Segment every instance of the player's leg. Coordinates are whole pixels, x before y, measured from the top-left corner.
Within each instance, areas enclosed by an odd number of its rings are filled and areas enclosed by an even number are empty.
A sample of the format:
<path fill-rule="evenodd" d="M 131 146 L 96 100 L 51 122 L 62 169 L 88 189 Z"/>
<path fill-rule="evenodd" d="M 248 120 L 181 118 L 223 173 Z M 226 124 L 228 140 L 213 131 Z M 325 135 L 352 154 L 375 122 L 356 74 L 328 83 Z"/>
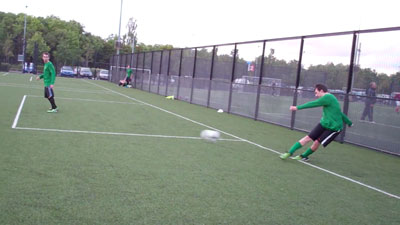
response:
<path fill-rule="evenodd" d="M 369 118 L 370 122 L 374 122 L 373 117 L 373 106 L 370 106 Z"/>
<path fill-rule="evenodd" d="M 368 112 L 369 108 L 368 110 L 369 106 L 368 104 L 365 104 L 365 107 L 362 114 L 361 119 L 361 120 L 365 120 L 366 115 L 367 117 Z"/>
<path fill-rule="evenodd" d="M 319 137 L 324 130 L 319 122 L 318 125 L 306 136 L 301 139 L 293 145 L 287 153 L 284 153 L 280 155 L 281 160 L 282 159 L 286 159 L 292 155 L 299 149 L 303 146 L 310 142 L 310 141 L 315 140 Z"/>
<path fill-rule="evenodd" d="M 321 144 L 325 147 L 330 143 L 339 135 L 341 131 L 334 131 L 326 129 L 324 129 L 324 130 L 321 134 L 313 143 L 311 147 L 307 149 L 304 153 L 299 156 L 295 157 L 294 159 L 306 161 L 310 160 L 308 159 L 309 155 L 313 154 L 318 149 Z"/>
<path fill-rule="evenodd" d="M 318 147 L 320 146 L 320 142 L 317 140 L 315 140 L 311 146 L 310 148 L 309 148 L 303 153 L 299 156 L 298 156 L 294 159 L 300 160 L 307 161 L 309 160 L 308 156 L 312 154 L 316 151 L 317 151 Z"/>
<path fill-rule="evenodd" d="M 321 137 L 321 135 L 326 131 L 325 127 L 324 129 L 320 123 L 308 134 L 309 139 L 305 138 L 304 137 L 301 141 L 300 139 L 300 143 L 305 142 L 305 144 L 311 141 L 312 140 L 314 141 L 311 147 L 306 150 L 303 154 L 295 157 L 294 159 L 301 160 L 299 159 L 303 159 L 305 161 L 309 160 L 308 159 L 308 155 L 312 154 L 314 149 L 315 151 L 319 146 L 320 140 L 317 139 Z"/>
<path fill-rule="evenodd" d="M 46 87 L 47 89 L 47 98 L 49 101 L 51 105 L 51 109 L 47 111 L 50 112 L 57 112 L 57 107 L 55 103 L 54 94 L 54 92 L 52 88 L 48 87 Z"/>

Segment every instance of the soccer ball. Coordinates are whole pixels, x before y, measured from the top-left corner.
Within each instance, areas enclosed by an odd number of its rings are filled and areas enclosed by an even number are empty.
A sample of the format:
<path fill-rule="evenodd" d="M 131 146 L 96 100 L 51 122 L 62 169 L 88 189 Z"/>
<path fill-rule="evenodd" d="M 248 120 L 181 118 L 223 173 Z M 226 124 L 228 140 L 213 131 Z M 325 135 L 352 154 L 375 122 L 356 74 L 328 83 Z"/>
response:
<path fill-rule="evenodd" d="M 204 130 L 200 133 L 200 137 L 205 140 L 208 141 L 212 142 L 216 142 L 220 137 L 220 132 L 211 130 Z"/>

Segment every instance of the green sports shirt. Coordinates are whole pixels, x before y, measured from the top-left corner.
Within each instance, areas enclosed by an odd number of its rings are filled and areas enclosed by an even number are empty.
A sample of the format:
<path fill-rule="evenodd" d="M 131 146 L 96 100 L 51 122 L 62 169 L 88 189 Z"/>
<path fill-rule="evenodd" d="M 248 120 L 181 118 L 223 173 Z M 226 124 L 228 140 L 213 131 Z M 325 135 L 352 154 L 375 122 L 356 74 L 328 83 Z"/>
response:
<path fill-rule="evenodd" d="M 131 78 L 130 77 L 132 73 L 132 69 L 130 68 L 128 69 L 127 69 L 126 73 L 127 71 L 127 78 Z"/>
<path fill-rule="evenodd" d="M 44 81 L 44 85 L 45 87 L 49 87 L 50 85 L 54 85 L 56 77 L 55 69 L 52 63 L 52 62 L 49 61 L 44 65 L 43 74 L 40 75 L 40 79 L 43 79 Z"/>
<path fill-rule="evenodd" d="M 343 129 L 343 121 L 350 126 L 352 125 L 352 121 L 341 111 L 340 105 L 336 97 L 330 93 L 326 93 L 326 94 L 316 100 L 308 102 L 304 104 L 297 106 L 298 110 L 309 108 L 319 107 L 322 106 L 323 108 L 323 114 L 320 123 L 324 128 L 329 130 L 338 131 Z"/>

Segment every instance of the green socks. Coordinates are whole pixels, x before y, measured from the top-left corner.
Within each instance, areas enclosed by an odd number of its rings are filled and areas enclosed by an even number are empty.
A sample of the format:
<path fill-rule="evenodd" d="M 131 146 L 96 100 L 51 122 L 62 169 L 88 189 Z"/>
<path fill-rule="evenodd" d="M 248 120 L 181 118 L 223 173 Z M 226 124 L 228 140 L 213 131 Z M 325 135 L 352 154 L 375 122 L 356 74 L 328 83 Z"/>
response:
<path fill-rule="evenodd" d="M 307 151 L 300 155 L 304 158 L 309 158 L 307 157 L 313 153 L 314 152 L 310 149 L 312 148 L 309 148 L 306 150 Z"/>
<path fill-rule="evenodd" d="M 294 152 L 302 147 L 302 145 L 298 142 L 297 142 L 290 148 L 289 152 L 292 156 Z"/>
<path fill-rule="evenodd" d="M 290 149 L 289 151 L 290 155 L 293 155 L 295 151 L 301 148 L 303 146 L 298 142 L 296 142 Z M 313 153 L 315 153 L 310 149 L 312 148 L 308 148 L 303 154 L 300 155 L 304 158 L 308 158 L 308 156 L 312 154 Z"/>

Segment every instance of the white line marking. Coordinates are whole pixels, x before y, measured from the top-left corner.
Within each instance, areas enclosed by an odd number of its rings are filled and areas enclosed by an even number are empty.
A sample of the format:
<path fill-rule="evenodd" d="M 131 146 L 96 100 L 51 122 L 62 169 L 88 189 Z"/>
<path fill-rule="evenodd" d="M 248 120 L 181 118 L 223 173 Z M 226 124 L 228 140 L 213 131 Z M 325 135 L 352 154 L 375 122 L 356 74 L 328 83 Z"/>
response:
<path fill-rule="evenodd" d="M 151 107 L 158 109 L 165 112 L 176 116 L 183 119 L 194 123 L 208 128 L 216 130 L 227 135 L 238 139 L 266 150 L 270 151 L 277 154 L 281 154 L 281 153 L 277 151 L 263 146 L 245 139 L 241 138 L 229 133 L 220 130 L 204 124 L 190 119 L 180 115 L 161 108 L 142 101 L 136 99 L 128 96 L 126 95 L 110 89 L 94 83 L 88 82 L 90 81 L 84 81 L 86 82 L 102 88 L 130 99 L 136 101 L 140 102 Z M 345 179 L 349 181 L 360 185 L 389 196 L 400 200 L 400 196 L 395 195 L 384 191 L 379 189 L 363 183 L 344 176 L 322 168 L 317 166 L 315 166 L 309 163 L 303 162 L 304 164 L 320 170 L 328 173 L 335 176 Z"/>
<path fill-rule="evenodd" d="M 162 135 L 142 134 L 129 133 L 111 132 L 106 132 L 90 131 L 70 130 L 55 129 L 37 128 L 17 127 L 12 127 L 15 129 L 25 130 L 44 131 L 54 132 L 73 133 L 78 133 L 93 134 L 110 135 L 129 136 L 150 137 L 165 138 L 186 139 L 191 139 L 198 140 L 202 139 L 200 137 L 180 136 Z M 234 141 L 239 142 L 242 140 L 232 139 L 218 139 L 218 141 Z"/>
<path fill-rule="evenodd" d="M 32 75 L 30 78 L 30 82 L 32 82 Z"/>
<path fill-rule="evenodd" d="M 80 101 L 98 102 L 107 103 L 125 104 L 140 105 L 144 105 L 141 103 L 124 102 L 114 101 L 101 100 L 87 99 L 75 98 L 71 98 L 57 97 L 57 99 L 73 100 Z M 29 95 L 28 96 L 28 97 L 43 98 L 43 96 Z"/>
<path fill-rule="evenodd" d="M 400 127 L 398 126 L 391 125 L 379 123 L 372 123 L 368 121 L 364 122 L 359 122 L 361 123 L 365 123 L 369 124 L 367 123 L 372 124 L 370 126 L 378 125 L 383 126 L 394 128 L 399 129 Z"/>
<path fill-rule="evenodd" d="M 19 107 L 13 123 L 12 125 L 12 129 L 13 128 L 15 129 L 19 119 L 20 115 L 21 112 L 26 98 L 27 96 L 28 95 L 24 95 L 20 105 Z"/>
<path fill-rule="evenodd" d="M 0 86 L 15 87 L 22 88 L 39 89 L 43 89 L 43 86 L 35 85 L 29 85 L 13 83 L 0 83 Z M 95 93 L 106 94 L 110 92 L 100 91 L 92 91 L 77 89 L 69 88 L 57 87 L 57 90 L 60 91 L 64 91 L 68 92 L 69 91 L 73 92 L 88 93 L 92 93 L 97 94 Z"/>
<path fill-rule="evenodd" d="M 369 185 L 365 184 L 353 179 L 347 177 L 333 172 L 323 168 L 317 166 L 306 162 L 300 161 L 298 162 L 300 162 L 307 165 L 320 170 L 328 173 L 341 178 L 349 181 L 360 185 L 376 191 L 382 193 L 391 197 L 396 198 L 400 200 L 400 196 L 395 195 L 384 191 Z"/>

